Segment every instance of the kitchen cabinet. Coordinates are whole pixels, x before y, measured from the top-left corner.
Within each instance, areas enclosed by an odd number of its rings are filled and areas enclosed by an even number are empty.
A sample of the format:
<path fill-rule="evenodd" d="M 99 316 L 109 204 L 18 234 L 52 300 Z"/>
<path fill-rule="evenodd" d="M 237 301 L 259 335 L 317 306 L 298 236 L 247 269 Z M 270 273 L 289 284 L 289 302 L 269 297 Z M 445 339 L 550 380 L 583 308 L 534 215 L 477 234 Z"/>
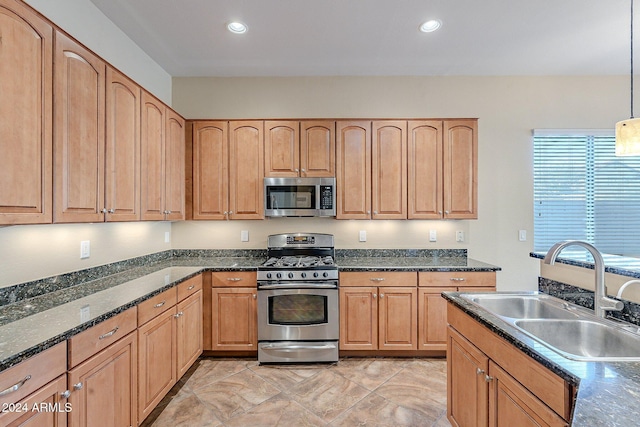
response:
<path fill-rule="evenodd" d="M 213 272 L 212 277 L 210 304 L 211 319 L 211 343 L 210 350 L 246 351 L 257 351 L 257 285 L 255 272 Z"/>
<path fill-rule="evenodd" d="M 567 426 L 571 415 L 571 406 L 575 392 L 565 381 L 477 322 L 461 310 L 449 303 L 448 307 L 447 362 L 448 393 L 447 404 L 447 417 L 453 426 L 496 426 L 505 424 L 523 426 Z"/>
<path fill-rule="evenodd" d="M 331 121 L 309 120 L 311 121 L 265 121 L 265 177 L 335 177 L 335 122 Z"/>
<path fill-rule="evenodd" d="M 2 48 L 0 52 L 0 122 L 0 189 L 0 225 L 21 224 L 52 223 L 52 139 L 53 27 L 23 3 L 16 0 L 0 0 L 0 26 L 2 30 Z"/>
<path fill-rule="evenodd" d="M 447 350 L 447 305 L 446 300 L 442 298 L 441 292 L 450 292 L 466 291 L 475 292 L 490 292 L 495 291 L 496 281 L 496 272 L 418 272 L 419 289 L 418 302 L 418 349 L 423 350 Z"/>
<path fill-rule="evenodd" d="M 340 274 L 340 350 L 417 350 L 417 273 L 391 272 L 345 272 Z"/>
<path fill-rule="evenodd" d="M 105 74 L 106 70 L 104 61 L 63 33 L 55 31 L 54 86 L 54 172 L 53 176 L 54 188 L 54 222 L 102 222 L 104 218 L 103 208 L 104 198 L 105 108 Z"/>
<path fill-rule="evenodd" d="M 355 122 L 337 121 L 337 184 L 338 188 L 337 219 L 407 219 L 407 121 L 361 121 Z"/>
<path fill-rule="evenodd" d="M 137 311 L 134 307 L 86 330 L 68 340 L 69 347 L 68 358 L 69 369 L 68 374 L 69 402 L 72 408 L 68 415 L 68 423 L 71 427 L 100 426 L 119 427 L 137 425 L 137 337 L 135 332 L 136 326 Z"/>
<path fill-rule="evenodd" d="M 16 404 L 13 408 L 20 408 L 20 410 L 9 410 L 5 412 L 0 412 L 0 425 L 7 427 L 39 426 L 56 427 L 63 427 L 67 426 L 67 413 L 71 411 L 72 407 L 66 402 L 67 384 L 67 378 L 65 373 L 56 379 Z"/>
<path fill-rule="evenodd" d="M 195 363 L 202 353 L 203 349 L 203 308 L 202 275 L 199 275 L 178 285 L 178 303 L 176 307 L 176 316 L 177 321 L 176 328 L 176 340 L 177 350 L 176 359 L 177 379 L 181 378 L 191 366 Z"/>
<path fill-rule="evenodd" d="M 477 119 L 460 119 L 456 120 L 434 120 L 408 121 L 408 130 L 409 162 L 408 169 L 408 189 L 409 219 L 477 219 Z"/>
<path fill-rule="evenodd" d="M 229 219 L 264 219 L 264 190 L 263 186 L 264 170 L 264 152 L 263 121 L 230 121 L 229 126 Z"/>
<path fill-rule="evenodd" d="M 183 220 L 185 215 L 184 164 L 185 149 L 184 145 L 185 125 L 184 119 L 167 107 L 146 91 L 142 91 L 141 128 L 141 220 Z"/>

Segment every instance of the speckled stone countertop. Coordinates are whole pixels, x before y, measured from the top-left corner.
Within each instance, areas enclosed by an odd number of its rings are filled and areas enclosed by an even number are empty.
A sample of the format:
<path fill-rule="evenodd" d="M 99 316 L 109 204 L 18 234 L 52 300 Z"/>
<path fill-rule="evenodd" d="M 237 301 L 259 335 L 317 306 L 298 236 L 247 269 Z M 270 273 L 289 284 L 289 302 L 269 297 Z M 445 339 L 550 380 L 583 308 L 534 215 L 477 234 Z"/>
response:
<path fill-rule="evenodd" d="M 476 320 L 573 385 L 578 387 L 578 391 L 571 425 L 578 427 L 625 427 L 637 425 L 640 419 L 640 362 L 580 362 L 567 359 L 531 338 L 503 320 L 462 298 L 460 293 L 442 293 L 445 298 Z"/>

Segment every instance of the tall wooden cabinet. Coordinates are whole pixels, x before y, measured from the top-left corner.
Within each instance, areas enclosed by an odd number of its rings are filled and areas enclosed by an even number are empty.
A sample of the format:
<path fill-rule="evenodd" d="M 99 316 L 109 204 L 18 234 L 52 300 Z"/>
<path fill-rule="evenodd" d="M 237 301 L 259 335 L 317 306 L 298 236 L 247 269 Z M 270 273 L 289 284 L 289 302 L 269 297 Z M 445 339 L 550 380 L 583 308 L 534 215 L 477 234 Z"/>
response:
<path fill-rule="evenodd" d="M 100 222 L 104 221 L 103 205 L 104 201 L 105 105 L 105 63 L 97 56 L 61 32 L 55 31 L 55 58 L 54 117 L 55 123 L 54 148 L 54 222 Z"/>
<path fill-rule="evenodd" d="M 473 119 L 465 120 L 451 120 L 445 121 L 443 126 L 444 140 L 443 154 L 444 158 L 443 178 L 444 190 L 444 218 L 467 219 L 477 219 L 477 163 L 478 159 L 477 146 L 477 120 Z"/>
<path fill-rule="evenodd" d="M 0 150 L 0 219 L 0 225 L 47 223 L 52 222 L 52 135 L 53 31 L 51 26 L 18 0 L 0 0 L 0 27 L 2 31 L 2 47 L 0 51 Z"/>
<path fill-rule="evenodd" d="M 336 121 L 336 165 L 337 204 L 336 219 L 369 219 L 371 215 L 371 121 Z"/>
<path fill-rule="evenodd" d="M 263 186 L 264 168 L 264 150 L 263 121 L 230 121 L 229 126 L 229 217 L 233 219 L 264 219 L 264 190 Z"/>

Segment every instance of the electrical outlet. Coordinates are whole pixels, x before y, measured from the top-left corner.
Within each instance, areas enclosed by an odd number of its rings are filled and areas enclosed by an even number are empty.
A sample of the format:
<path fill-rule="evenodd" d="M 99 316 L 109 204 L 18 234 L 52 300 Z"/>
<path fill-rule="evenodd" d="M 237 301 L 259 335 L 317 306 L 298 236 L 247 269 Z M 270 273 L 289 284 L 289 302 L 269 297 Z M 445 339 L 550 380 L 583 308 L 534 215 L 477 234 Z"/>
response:
<path fill-rule="evenodd" d="M 359 233 L 359 241 L 362 242 L 366 242 L 367 240 L 367 234 L 366 230 L 360 230 Z"/>
<path fill-rule="evenodd" d="M 91 319 L 90 310 L 90 306 L 88 305 L 84 305 L 86 306 L 81 307 L 80 312 L 80 318 L 81 322 L 86 322 L 90 320 Z"/>
<path fill-rule="evenodd" d="M 165 231 L 164 236 L 164 242 L 166 243 L 170 243 L 171 239 L 171 235 L 170 231 Z"/>
<path fill-rule="evenodd" d="M 249 240 L 249 231 L 247 230 L 241 230 L 241 242 L 248 242 Z"/>
<path fill-rule="evenodd" d="M 464 242 L 464 231 L 459 230 L 457 231 L 456 232 L 456 242 Z"/>
<path fill-rule="evenodd" d="M 80 257 L 81 259 L 85 259 L 90 257 L 90 242 L 91 241 L 87 240 L 85 241 L 81 241 L 80 244 Z"/>
<path fill-rule="evenodd" d="M 432 242 L 436 242 L 437 240 L 437 231 L 435 230 L 430 230 L 429 233 L 429 241 Z"/>
<path fill-rule="evenodd" d="M 518 237 L 520 242 L 521 241 L 526 241 L 527 237 L 527 235 L 526 230 L 519 230 Z"/>

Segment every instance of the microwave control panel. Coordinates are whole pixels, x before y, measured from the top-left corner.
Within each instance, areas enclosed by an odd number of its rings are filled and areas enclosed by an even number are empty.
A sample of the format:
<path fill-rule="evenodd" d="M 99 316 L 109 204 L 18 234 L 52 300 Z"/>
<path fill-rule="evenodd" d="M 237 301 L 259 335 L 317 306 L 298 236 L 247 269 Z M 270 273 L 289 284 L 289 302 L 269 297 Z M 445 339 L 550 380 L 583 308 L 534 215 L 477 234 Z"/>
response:
<path fill-rule="evenodd" d="M 325 210 L 329 210 L 333 209 L 333 186 L 329 185 L 320 185 L 320 209 Z"/>

